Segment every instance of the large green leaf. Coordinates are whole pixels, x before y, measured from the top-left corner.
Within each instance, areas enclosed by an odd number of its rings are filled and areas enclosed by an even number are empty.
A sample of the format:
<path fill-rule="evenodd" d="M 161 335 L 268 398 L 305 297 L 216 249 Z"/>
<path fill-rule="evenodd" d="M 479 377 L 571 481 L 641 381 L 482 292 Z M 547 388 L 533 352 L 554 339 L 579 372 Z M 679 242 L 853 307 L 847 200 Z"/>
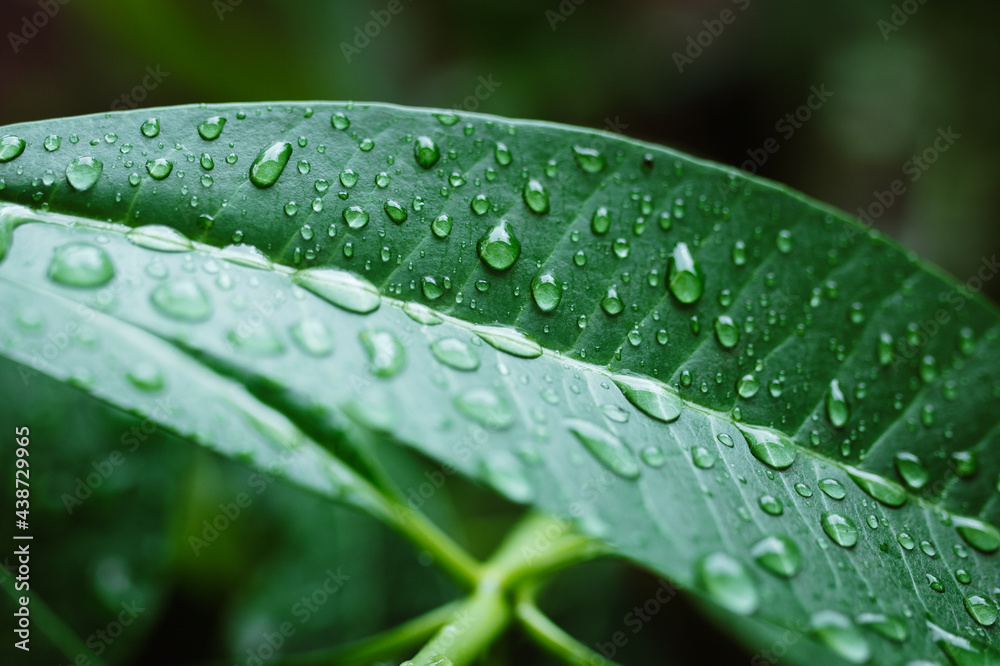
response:
<path fill-rule="evenodd" d="M 584 129 L 386 106 L 317 103 L 186 107 L 76 118 L 4 127 L 4 156 L 25 150 L 0 166 L 7 255 L 0 267 L 0 289 L 9 314 L 0 321 L 3 353 L 125 408 L 149 414 L 154 395 L 179 405 L 166 423 L 183 435 L 265 464 L 297 441 L 288 472 L 293 481 L 364 506 L 368 494 L 335 459 L 314 443 L 361 427 L 386 434 L 443 462 L 442 480 L 456 469 L 521 502 L 575 518 L 626 556 L 687 586 L 728 613 L 750 616 L 731 625 L 757 647 L 769 647 L 794 625 L 811 638 L 781 646 L 802 663 L 824 646 L 846 661 L 888 663 L 947 657 L 957 663 L 998 663 L 997 595 L 1000 506 L 997 413 L 998 312 L 974 293 L 977 282 L 960 285 L 839 213 L 776 185 L 656 147 Z M 71 343 L 48 357 L 45 346 L 62 331 Z M 993 277 L 996 260 L 986 258 L 979 279 Z M 404 488 L 415 506 L 429 488 Z"/>

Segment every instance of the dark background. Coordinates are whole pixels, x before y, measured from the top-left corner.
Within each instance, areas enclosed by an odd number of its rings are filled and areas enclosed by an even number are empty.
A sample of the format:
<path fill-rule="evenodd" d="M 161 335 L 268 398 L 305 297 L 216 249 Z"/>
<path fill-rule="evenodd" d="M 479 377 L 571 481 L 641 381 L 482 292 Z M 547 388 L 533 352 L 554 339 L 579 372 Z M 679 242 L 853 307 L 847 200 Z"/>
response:
<path fill-rule="evenodd" d="M 877 197 L 898 180 L 905 189 L 874 220 L 875 226 L 966 282 L 1000 249 L 999 85 L 1000 3 L 763 0 L 584 1 L 429 2 L 398 1 L 399 13 L 387 14 L 388 0 L 353 2 L 67 0 L 1 0 L 0 124 L 120 109 L 200 102 L 351 99 L 449 108 L 555 121 L 617 131 L 728 164 L 746 167 L 849 211 L 879 208 Z M 150 606 L 158 608 L 107 655 L 112 663 L 164 664 L 241 652 L 293 603 L 305 560 L 353 562 L 356 582 L 293 647 L 305 649 L 368 635 L 456 594 L 448 583 L 415 562 L 409 547 L 368 519 L 312 501 L 286 486 L 261 500 L 254 517 L 196 559 L 183 539 L 246 483 L 247 469 L 164 437 L 163 446 L 146 448 L 130 462 L 147 493 L 138 499 L 126 483 L 70 521 L 58 500 L 52 500 L 52 538 L 93 545 L 76 555 L 52 552 L 51 571 L 66 567 L 66 589 L 56 577 L 42 593 L 81 636 L 104 623 L 103 617 L 148 580 Z M 615 563 L 598 562 L 566 573 L 542 605 L 587 644 L 608 640 L 633 606 L 644 603 L 660 583 L 653 577 Z M 696 609 L 681 601 L 670 604 L 619 657 L 626 663 L 659 663 L 665 653 L 676 663 L 747 663 L 750 656 L 705 625 Z M 68 441 L 84 467 L 130 423 L 124 415 L 86 403 L 68 420 L 47 418 L 46 396 L 12 396 L 7 415 L 47 424 L 38 441 Z M 427 511 L 443 524 L 457 525 L 448 505 L 474 506 L 462 527 L 477 554 L 487 554 L 518 511 L 470 485 L 450 484 L 452 498 Z M 105 552 L 165 530 L 173 544 L 166 562 Z M 910 164 L 947 129 L 958 136 L 915 181 Z M 538 653 L 515 638 L 500 644 L 492 663 L 528 663 Z M 833 93 L 796 126 L 778 123 L 808 102 L 813 88 Z M 79 570 L 92 570 L 96 597 L 88 606 L 73 587 Z M 158 486 L 143 472 L 152 465 L 185 482 Z M 120 584 L 122 562 L 144 561 L 149 571 L 130 571 L 129 585 Z M 987 280 L 983 290 L 996 301 L 1000 295 L 1000 280 Z M 65 388 L 50 382 L 52 401 L 68 400 Z M 690 59 L 679 72 L 676 52 Z"/>

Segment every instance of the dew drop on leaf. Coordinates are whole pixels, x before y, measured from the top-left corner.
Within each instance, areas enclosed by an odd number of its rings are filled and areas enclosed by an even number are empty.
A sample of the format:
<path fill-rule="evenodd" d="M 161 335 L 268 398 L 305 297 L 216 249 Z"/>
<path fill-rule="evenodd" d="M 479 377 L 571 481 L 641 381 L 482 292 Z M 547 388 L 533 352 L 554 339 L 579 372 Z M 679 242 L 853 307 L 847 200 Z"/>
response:
<path fill-rule="evenodd" d="M 497 163 L 502 166 L 508 166 L 512 161 L 512 153 L 505 143 L 498 141 L 495 147 L 494 154 Z"/>
<path fill-rule="evenodd" d="M 293 275 L 293 279 L 297 284 L 336 306 L 352 312 L 363 314 L 375 311 L 381 305 L 381 297 L 377 289 L 371 282 L 347 272 L 333 269 L 316 268 L 299 271 Z"/>
<path fill-rule="evenodd" d="M 741 615 L 749 615 L 756 611 L 760 604 L 760 596 L 753 579 L 744 566 L 737 560 L 725 553 L 715 551 L 697 560 L 695 573 L 699 585 L 714 602 L 734 613 Z"/>
<path fill-rule="evenodd" d="M 503 326 L 478 326 L 472 329 L 474 333 L 493 347 L 504 352 L 520 358 L 536 358 L 542 355 L 542 347 L 534 340 L 519 331 Z"/>
<path fill-rule="evenodd" d="M 197 128 L 198 132 L 202 139 L 210 141 L 217 139 L 220 135 L 227 121 L 226 117 L 218 116 L 213 116 L 200 123 Z"/>
<path fill-rule="evenodd" d="M 832 478 L 825 478 L 818 481 L 817 486 L 826 495 L 836 500 L 843 500 L 846 496 L 846 490 L 840 482 Z"/>
<path fill-rule="evenodd" d="M 578 440 L 593 456 L 602 465 L 620 477 L 627 479 L 637 479 L 640 475 L 640 468 L 634 453 L 623 441 L 610 432 L 588 421 L 580 419 L 566 419 L 565 424 Z"/>
<path fill-rule="evenodd" d="M 531 292 L 533 300 L 540 310 L 544 312 L 552 312 L 558 305 L 562 296 L 562 287 L 558 280 L 550 273 L 544 273 L 534 277 L 531 282 Z"/>
<path fill-rule="evenodd" d="M 103 170 L 103 164 L 99 159 L 87 156 L 81 156 L 71 160 L 67 166 L 65 172 L 67 180 L 74 189 L 78 191 L 85 191 L 91 188 L 98 180 Z"/>
<path fill-rule="evenodd" d="M 478 254 L 483 263 L 494 270 L 506 270 L 517 260 L 521 249 L 520 243 L 505 219 L 501 219 L 496 225 L 481 236 L 477 245 Z"/>
<path fill-rule="evenodd" d="M 326 326 L 321 320 L 307 316 L 293 325 L 290 331 L 293 342 L 305 353 L 311 356 L 319 358 L 327 356 L 332 352 L 333 346 L 330 334 Z"/>
<path fill-rule="evenodd" d="M 861 612 L 856 618 L 856 623 L 869 629 L 887 639 L 900 644 L 908 640 L 909 630 L 904 619 L 895 615 L 876 612 Z"/>
<path fill-rule="evenodd" d="M 573 145 L 573 153 L 577 163 L 584 172 L 592 174 L 602 171 L 606 165 L 606 159 L 598 150 L 591 148 Z"/>
<path fill-rule="evenodd" d="M 457 338 L 451 337 L 446 337 L 433 341 L 430 345 L 431 352 L 438 361 L 451 368 L 463 371 L 473 371 L 479 368 L 480 362 L 479 356 L 469 344 Z"/>
<path fill-rule="evenodd" d="M 846 467 L 846 471 L 851 478 L 863 491 L 876 500 L 886 505 L 894 508 L 899 507 L 906 503 L 907 497 L 904 488 L 895 482 L 876 474 L 851 467 Z"/>
<path fill-rule="evenodd" d="M 97 287 L 106 284 L 114 277 L 115 271 L 110 258 L 104 250 L 96 246 L 86 243 L 72 243 L 57 248 L 48 269 L 48 275 L 54 282 L 67 286 L 83 288 Z"/>
<path fill-rule="evenodd" d="M 414 154 L 418 165 L 425 169 L 430 169 L 437 163 L 440 157 L 440 151 L 436 143 L 430 137 L 424 136 L 420 136 L 415 139 L 414 144 Z"/>
<path fill-rule="evenodd" d="M 993 553 L 1000 549 L 1000 531 L 994 525 L 975 518 L 955 516 L 953 522 L 958 532 L 967 543 L 975 549 L 985 553 Z"/>
<path fill-rule="evenodd" d="M 591 219 L 591 230 L 596 235 L 603 235 L 609 231 L 611 222 L 610 214 L 608 208 L 604 206 L 596 207 Z"/>
<path fill-rule="evenodd" d="M 648 379 L 626 375 L 616 375 L 613 380 L 628 401 L 645 414 L 655 419 L 668 423 L 675 421 L 680 417 L 683 407 L 683 402 L 677 394 L 658 383 Z"/>
<path fill-rule="evenodd" d="M 403 346 L 395 335 L 389 330 L 364 330 L 359 333 L 359 338 L 366 352 L 368 358 L 370 371 L 376 376 L 382 378 L 391 378 L 398 374 L 402 369 L 405 363 L 405 351 Z"/>
<path fill-rule="evenodd" d="M 389 218 L 395 223 L 400 224 L 404 222 L 407 218 L 407 212 L 404 206 L 394 200 L 388 200 L 384 205 L 384 209 Z"/>
<path fill-rule="evenodd" d="M 535 179 L 531 179 L 524 185 L 522 193 L 523 198 L 529 209 L 536 214 L 544 214 L 548 212 L 550 207 L 548 192 L 542 183 Z"/>
<path fill-rule="evenodd" d="M 839 612 L 830 610 L 824 610 L 813 614 L 810 620 L 811 629 L 818 641 L 849 662 L 856 664 L 866 663 L 871 657 L 871 649 L 864 636 L 851 620 Z"/>
<path fill-rule="evenodd" d="M 197 283 L 191 280 L 172 280 L 163 283 L 154 289 L 151 295 L 151 301 L 155 309 L 167 316 L 174 319 L 190 322 L 199 322 L 207 320 L 211 316 L 212 307 L 207 295 Z"/>
<path fill-rule="evenodd" d="M 292 153 L 292 145 L 288 142 L 277 142 L 260 151 L 249 170 L 249 178 L 254 185 L 259 188 L 268 188 L 275 184 L 282 173 Z"/>
<path fill-rule="evenodd" d="M 158 367 L 147 361 L 141 361 L 127 371 L 126 377 L 131 384 L 142 391 L 149 392 L 156 392 L 162 389 L 165 383 L 163 376 Z"/>
<path fill-rule="evenodd" d="M 27 143 L 21 138 L 15 135 L 8 134 L 0 137 L 0 163 L 8 162 L 16 158 L 23 153 Z"/>
<path fill-rule="evenodd" d="M 156 159 L 146 161 L 146 167 L 147 173 L 156 180 L 162 180 L 168 177 L 171 172 L 174 164 L 165 158 L 156 158 Z"/>
<path fill-rule="evenodd" d="M 774 516 L 782 515 L 783 511 L 783 504 L 780 499 L 768 494 L 761 496 L 758 500 L 758 504 L 763 511 L 768 514 Z"/>
<path fill-rule="evenodd" d="M 907 486 L 914 490 L 918 490 L 924 487 L 929 479 L 929 472 L 921 459 L 912 453 L 908 452 L 897 452 L 894 457 L 894 465 L 899 475 Z"/>
<path fill-rule="evenodd" d="M 985 627 L 993 626 L 997 621 L 1000 614 L 998 610 L 996 602 L 984 595 L 978 594 L 971 594 L 964 597 L 964 605 L 970 616 L 979 624 Z"/>
<path fill-rule="evenodd" d="M 447 213 L 443 213 L 432 221 L 431 226 L 432 233 L 438 238 L 442 239 L 448 237 L 452 230 L 453 223 L 451 218 Z"/>
<path fill-rule="evenodd" d="M 140 127 L 141 133 L 148 138 L 154 138 L 160 133 L 160 122 L 158 118 L 152 117 L 143 122 Z"/>
<path fill-rule="evenodd" d="M 801 568 L 801 556 L 799 546 L 788 537 L 783 535 L 774 535 L 763 538 L 751 547 L 750 554 L 764 569 L 778 576 L 786 578 L 794 577 Z"/>
<path fill-rule="evenodd" d="M 455 407 L 462 415 L 485 428 L 492 430 L 504 430 L 513 425 L 515 414 L 508 400 L 489 388 L 475 388 L 462 393 L 454 398 Z"/>
<path fill-rule="evenodd" d="M 336 112 L 331 115 L 331 124 L 333 128 L 342 131 L 348 129 L 350 125 L 350 119 L 342 112 Z"/>
<path fill-rule="evenodd" d="M 831 512 L 824 512 L 821 516 L 820 522 L 824 531 L 831 540 L 838 545 L 845 548 L 851 548 L 856 545 L 858 538 L 858 531 L 856 525 L 852 519 L 837 513 Z"/>
<path fill-rule="evenodd" d="M 672 251 L 668 279 L 668 288 L 676 299 L 683 304 L 691 304 L 697 302 L 702 295 L 704 288 L 704 278 L 700 266 L 695 260 L 686 243 L 681 242 L 676 245 Z"/>
<path fill-rule="evenodd" d="M 849 419 L 850 413 L 849 407 L 843 392 L 837 379 L 833 379 L 830 383 L 826 398 L 826 406 L 827 416 L 831 424 L 835 428 L 841 428 L 846 424 Z"/>
<path fill-rule="evenodd" d="M 740 335 L 740 330 L 731 317 L 727 315 L 720 315 L 715 320 L 714 327 L 716 338 L 722 347 L 726 349 L 732 349 L 738 343 Z"/>

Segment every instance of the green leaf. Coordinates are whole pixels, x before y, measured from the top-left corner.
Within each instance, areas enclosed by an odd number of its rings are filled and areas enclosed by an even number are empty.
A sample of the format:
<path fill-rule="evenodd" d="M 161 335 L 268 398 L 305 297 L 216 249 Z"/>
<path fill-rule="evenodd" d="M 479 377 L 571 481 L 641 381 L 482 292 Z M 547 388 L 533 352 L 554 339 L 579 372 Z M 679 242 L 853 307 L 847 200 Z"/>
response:
<path fill-rule="evenodd" d="M 791 651 L 800 664 L 831 652 L 847 662 L 902 663 L 917 659 L 996 664 L 999 625 L 988 623 L 996 597 L 1000 510 L 997 408 L 1000 397 L 997 311 L 968 285 L 960 285 L 842 214 L 779 186 L 658 147 L 588 130 L 465 114 L 457 124 L 431 111 L 387 106 L 318 103 L 181 107 L 31 123 L 3 128 L 28 143 L 23 153 L 0 166 L 6 257 L 0 267 L 0 287 L 10 315 L 0 321 L 3 353 L 125 408 L 151 415 L 153 394 L 175 398 L 179 413 L 156 418 L 196 441 L 266 464 L 295 442 L 302 452 L 285 472 L 296 483 L 377 511 L 350 470 L 313 442 L 361 428 L 384 433 L 519 501 L 570 517 L 631 559 L 674 579 L 725 613 L 743 614 L 737 630 L 760 649 L 794 625 L 809 647 Z M 197 126 L 215 116 L 228 119 L 217 140 L 203 140 Z M 45 345 L 62 331 L 71 342 L 48 359 Z M 49 133 L 65 139 L 54 153 L 41 147 Z M 996 258 L 984 258 L 981 280 L 996 274 Z M 151 138 L 140 127 L 155 116 L 161 131 Z"/>

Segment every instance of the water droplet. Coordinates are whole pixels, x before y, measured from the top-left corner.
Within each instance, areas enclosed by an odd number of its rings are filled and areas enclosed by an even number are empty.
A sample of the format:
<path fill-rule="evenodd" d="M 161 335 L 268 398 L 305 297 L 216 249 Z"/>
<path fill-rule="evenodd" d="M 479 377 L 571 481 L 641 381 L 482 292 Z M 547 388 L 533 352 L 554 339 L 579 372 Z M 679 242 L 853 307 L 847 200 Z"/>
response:
<path fill-rule="evenodd" d="M 522 194 L 525 202 L 531 211 L 537 214 L 544 214 L 548 212 L 550 206 L 548 193 L 544 186 L 536 179 L 532 179 L 525 183 Z"/>
<path fill-rule="evenodd" d="M 677 394 L 658 383 L 648 379 L 626 375 L 616 375 L 613 379 L 628 401 L 645 414 L 655 419 L 668 423 L 675 421 L 680 417 L 683 407 L 683 402 Z"/>
<path fill-rule="evenodd" d="M 263 357 L 280 355 L 284 350 L 284 344 L 267 323 L 257 326 L 251 327 L 247 330 L 242 327 L 230 332 L 226 337 L 236 350 L 251 357 Z"/>
<path fill-rule="evenodd" d="M 358 174 L 349 168 L 343 170 L 340 174 L 339 179 L 343 186 L 349 189 L 354 187 L 358 180 Z M 317 190 L 321 192 L 326 190 L 328 186 L 324 184 L 321 187 L 321 183 L 325 183 L 327 181 L 317 181 L 316 186 L 317 186 Z"/>
<path fill-rule="evenodd" d="M 758 503 L 761 509 L 766 513 L 773 516 L 783 515 L 783 504 L 781 500 L 771 495 L 763 495 L 758 499 Z"/>
<path fill-rule="evenodd" d="M 910 551 L 914 549 L 916 545 L 915 541 L 907 532 L 901 532 L 896 535 L 896 539 L 900 546 L 904 548 L 905 550 Z"/>
<path fill-rule="evenodd" d="M 424 169 L 430 169 L 437 163 L 440 157 L 440 151 L 436 143 L 430 137 L 424 136 L 420 136 L 415 139 L 414 144 L 414 152 L 417 163 Z"/>
<path fill-rule="evenodd" d="M 826 398 L 826 405 L 827 415 L 834 428 L 841 428 L 846 424 L 849 419 L 850 412 L 848 404 L 837 379 L 833 379 L 830 383 L 828 392 Z"/>
<path fill-rule="evenodd" d="M 671 292 L 678 301 L 685 304 L 692 304 L 699 300 L 703 292 L 704 286 L 704 278 L 699 265 L 692 255 L 686 243 L 681 242 L 676 245 L 672 252 L 669 272 L 668 285 Z"/>
<path fill-rule="evenodd" d="M 333 346 L 328 329 L 321 320 L 311 317 L 307 317 L 294 324 L 291 328 L 292 341 L 305 353 L 315 357 L 326 357 L 332 352 Z"/>
<path fill-rule="evenodd" d="M 790 578 L 796 575 L 801 567 L 801 555 L 797 544 L 788 537 L 783 535 L 767 536 L 755 544 L 751 549 L 750 554 L 762 567 L 774 574 L 786 578 Z"/>
<path fill-rule="evenodd" d="M 404 222 L 407 218 L 407 212 L 404 206 L 394 200 L 389 200 L 385 203 L 384 208 L 386 213 L 393 222 L 400 224 Z"/>
<path fill-rule="evenodd" d="M 892 364 L 894 356 L 894 342 L 892 336 L 887 332 L 881 332 L 876 345 L 876 353 L 880 366 L 886 366 Z"/>
<path fill-rule="evenodd" d="M 438 361 L 456 370 L 471 371 L 478 369 L 480 362 L 479 356 L 469 344 L 459 339 L 451 337 L 444 337 L 431 343 L 430 350 Z"/>
<path fill-rule="evenodd" d="M 1000 530 L 991 524 L 975 518 L 957 516 L 952 518 L 957 530 L 966 542 L 974 548 L 985 553 L 993 553 L 1000 549 Z"/>
<path fill-rule="evenodd" d="M 617 293 L 616 287 L 612 285 L 608 287 L 606 294 L 600 303 L 601 307 L 608 316 L 615 316 L 621 313 L 624 309 L 624 305 Z"/>
<path fill-rule="evenodd" d="M 433 234 L 438 238 L 445 238 L 449 236 L 451 232 L 453 224 L 451 217 L 443 212 L 431 223 L 431 229 Z"/>
<path fill-rule="evenodd" d="M 496 270 L 505 270 L 511 266 L 519 256 L 521 247 L 519 242 L 505 218 L 501 219 L 498 224 L 481 236 L 477 246 L 479 257 L 487 266 Z"/>
<path fill-rule="evenodd" d="M 658 446 L 654 445 L 650 445 L 640 450 L 640 457 L 644 463 L 653 468 L 660 468 L 665 464 L 666 460 L 663 450 Z"/>
<path fill-rule="evenodd" d="M 97 181 L 101 174 L 103 169 L 103 163 L 96 158 L 85 156 L 72 159 L 67 166 L 65 172 L 67 180 L 74 189 L 78 191 L 85 191 L 92 187 Z"/>
<path fill-rule="evenodd" d="M 971 594 L 964 597 L 964 605 L 970 616 L 978 623 L 983 626 L 987 627 L 991 626 L 997 622 L 1000 613 L 995 602 L 986 596 L 978 594 Z"/>
<path fill-rule="evenodd" d="M 739 327 L 735 323 L 731 317 L 727 315 L 721 315 L 715 319 L 714 328 L 717 340 L 725 349 L 732 349 L 738 343 L 740 335 Z"/>
<path fill-rule="evenodd" d="M 630 253 L 630 245 L 626 238 L 618 238 L 613 242 L 612 247 L 614 254 L 620 259 L 624 259 L 628 257 Z"/>
<path fill-rule="evenodd" d="M 413 320 L 423 325 L 429 326 L 441 324 L 443 320 L 440 316 L 427 306 L 410 301 L 403 305 L 403 312 Z"/>
<path fill-rule="evenodd" d="M 851 548 L 856 545 L 858 538 L 858 531 L 856 525 L 853 520 L 848 517 L 832 512 L 824 512 L 821 517 L 821 525 L 824 531 L 834 543 L 845 548 Z"/>
<path fill-rule="evenodd" d="M 148 160 L 146 163 L 146 170 L 151 177 L 157 180 L 162 180 L 168 177 L 172 170 L 173 166 L 172 162 L 164 158 L 158 158 L 154 160 Z"/>
<path fill-rule="evenodd" d="M 870 647 L 863 635 L 850 619 L 836 611 L 825 610 L 812 614 L 810 621 L 812 630 L 818 641 L 849 662 L 856 664 L 866 663 L 871 657 Z"/>
<path fill-rule="evenodd" d="M 716 461 L 716 456 L 710 451 L 704 447 L 699 445 L 695 445 L 691 447 L 692 461 L 696 467 L 703 469 L 709 469 L 713 467 Z"/>
<path fill-rule="evenodd" d="M 752 454 L 760 461 L 775 469 L 785 469 L 791 466 L 796 456 L 796 448 L 792 440 L 780 433 L 762 428 L 756 428 L 740 425 L 738 428 L 746 440 Z"/>
<path fill-rule="evenodd" d="M 9 162 L 22 154 L 26 146 L 26 142 L 21 138 L 15 135 L 8 134 L 0 137 L 0 163 Z"/>
<path fill-rule="evenodd" d="M 955 573 L 956 580 L 962 584 L 967 585 L 971 583 L 972 578 L 969 572 L 964 569 L 957 569 Z"/>
<path fill-rule="evenodd" d="M 360 206 L 355 205 L 345 209 L 342 215 L 344 220 L 351 229 L 360 229 L 367 225 L 369 218 L 368 213 Z"/>
<path fill-rule="evenodd" d="M 454 398 L 454 405 L 460 413 L 471 420 L 490 430 L 501 430 L 509 428 L 514 422 L 514 412 L 509 401 L 492 390 L 484 388 L 474 388 L 460 394 Z"/>
<path fill-rule="evenodd" d="M 200 123 L 197 128 L 199 135 L 205 140 L 214 140 L 219 137 L 227 121 L 226 117 L 217 116 L 213 116 Z"/>
<path fill-rule="evenodd" d="M 845 467 L 846 471 L 851 478 L 863 491 L 876 500 L 888 506 L 896 508 L 906 503 L 907 499 L 906 493 L 902 486 L 879 475 L 864 471 L 851 467 Z"/>
<path fill-rule="evenodd" d="M 921 489 L 929 481 L 929 473 L 923 462 L 914 454 L 907 452 L 899 452 L 894 457 L 894 463 L 897 471 L 907 486 L 915 490 Z"/>
<path fill-rule="evenodd" d="M 603 170 L 606 165 L 606 161 L 603 155 L 596 149 L 573 145 L 573 153 L 576 160 L 581 169 L 587 173 L 597 173 Z"/>
<path fill-rule="evenodd" d="M 154 307 L 163 314 L 175 319 L 191 322 L 198 322 L 206 320 L 211 316 L 212 306 L 205 292 L 196 282 L 189 280 L 176 280 L 163 283 L 154 289 L 151 295 L 151 301 Z"/>
<path fill-rule="evenodd" d="M 402 369 L 405 363 L 405 351 L 402 345 L 392 332 L 384 330 L 365 330 L 359 333 L 359 338 L 368 356 L 370 372 L 375 375 L 382 378 L 390 378 L 398 374 Z"/>
<path fill-rule="evenodd" d="M 165 383 L 163 376 L 159 369 L 153 364 L 147 361 L 141 361 L 126 373 L 127 380 L 135 387 L 147 392 L 156 392 L 162 389 Z"/>
<path fill-rule="evenodd" d="M 938 577 L 932 574 L 928 573 L 925 575 L 928 582 L 930 588 L 934 591 L 938 593 L 943 593 L 945 590 L 945 586 Z"/>
<path fill-rule="evenodd" d="M 746 374 L 737 382 L 737 391 L 740 396 L 747 399 L 751 398 L 756 395 L 759 389 L 759 381 L 753 374 Z"/>
<path fill-rule="evenodd" d="M 872 630 L 883 637 L 897 643 L 902 643 L 909 639 L 909 630 L 904 619 L 894 615 L 875 612 L 861 612 L 856 619 L 857 624 Z"/>
<path fill-rule="evenodd" d="M 783 229 L 778 232 L 776 239 L 776 248 L 783 254 L 787 254 L 792 251 L 794 244 L 791 232 L 787 230 Z"/>
<path fill-rule="evenodd" d="M 73 287 L 88 288 L 100 286 L 107 283 L 113 278 L 115 271 L 109 256 L 103 249 L 86 243 L 72 243 L 57 248 L 48 270 L 48 275 L 54 282 Z"/>
<path fill-rule="evenodd" d="M 938 375 L 937 363 L 935 357 L 927 355 L 921 358 L 919 368 L 919 372 L 921 379 L 925 384 L 929 384 L 935 381 Z"/>
<path fill-rule="evenodd" d="M 377 288 L 370 282 L 360 277 L 344 271 L 318 268 L 300 271 L 294 274 L 293 279 L 297 284 L 329 302 L 348 311 L 363 314 L 372 312 L 380 306 L 381 298 Z"/>
<path fill-rule="evenodd" d="M 740 562 L 725 553 L 715 552 L 701 558 L 696 564 L 696 578 L 700 586 L 714 602 L 732 612 L 742 615 L 750 615 L 758 609 L 760 602 L 758 590 L 750 574 Z"/>
<path fill-rule="evenodd" d="M 640 467 L 634 454 L 627 444 L 611 433 L 587 421 L 579 419 L 566 419 L 565 424 L 587 450 L 604 466 L 622 478 L 633 479 L 640 477 Z"/>
<path fill-rule="evenodd" d="M 473 328 L 474 333 L 493 347 L 504 352 L 520 358 L 536 358 L 542 355 L 542 347 L 534 340 L 516 330 L 501 326 L 478 326 Z"/>
<path fill-rule="evenodd" d="M 333 128 L 343 131 L 349 128 L 350 124 L 349 118 L 342 112 L 336 112 L 331 115 L 331 124 Z"/>
<path fill-rule="evenodd" d="M 812 497 L 813 491 L 805 484 L 800 482 L 796 482 L 793 487 L 796 493 L 803 497 L 807 498 Z"/>
<path fill-rule="evenodd" d="M 557 307 L 561 299 L 562 293 L 562 287 L 559 281 L 550 273 L 544 273 L 533 277 L 531 284 L 531 291 L 533 299 L 537 306 L 544 312 L 551 312 Z"/>
<path fill-rule="evenodd" d="M 250 168 L 249 177 L 252 183 L 259 188 L 268 188 L 276 183 L 292 154 L 292 145 L 288 142 L 277 142 L 260 151 Z"/>
<path fill-rule="evenodd" d="M 975 451 L 955 451 L 950 456 L 954 471 L 957 476 L 964 479 L 974 476 L 978 468 L 978 457 Z"/>
<path fill-rule="evenodd" d="M 602 235 L 608 232 L 610 228 L 611 220 L 610 214 L 608 208 L 600 205 L 594 212 L 591 219 L 591 230 L 596 235 Z"/>
<path fill-rule="evenodd" d="M 840 482 L 832 478 L 826 478 L 820 480 L 817 484 L 820 490 L 824 492 L 828 496 L 836 500 L 843 500 L 846 496 L 846 490 Z"/>
<path fill-rule="evenodd" d="M 54 134 L 50 134 L 43 140 L 43 145 L 46 150 L 50 152 L 53 152 L 59 149 L 61 144 L 61 136 Z"/>
<path fill-rule="evenodd" d="M 148 138 L 154 138 L 160 133 L 160 123 L 158 118 L 149 118 L 143 122 L 140 127 L 142 134 Z"/>

